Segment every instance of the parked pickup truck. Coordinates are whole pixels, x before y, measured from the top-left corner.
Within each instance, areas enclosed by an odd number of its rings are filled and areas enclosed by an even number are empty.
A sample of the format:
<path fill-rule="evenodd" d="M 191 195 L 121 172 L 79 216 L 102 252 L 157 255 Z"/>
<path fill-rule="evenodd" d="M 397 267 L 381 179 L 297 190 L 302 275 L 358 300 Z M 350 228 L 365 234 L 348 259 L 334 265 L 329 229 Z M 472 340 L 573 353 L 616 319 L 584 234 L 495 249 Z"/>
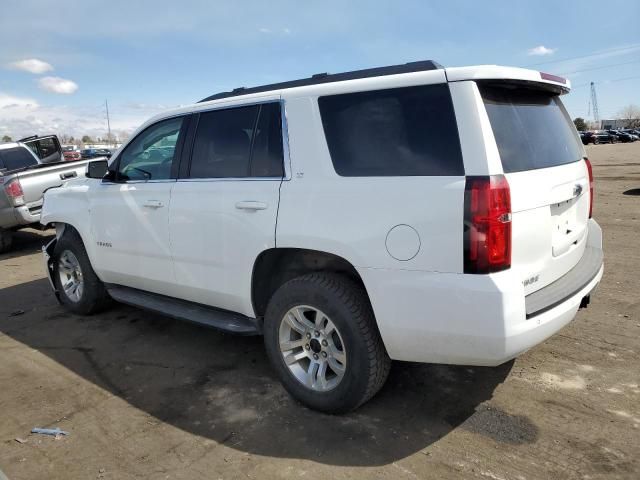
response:
<path fill-rule="evenodd" d="M 42 206 L 44 192 L 50 188 L 60 186 L 69 179 L 85 176 L 87 161 L 44 163 L 36 155 L 31 148 L 21 142 L 0 144 L 0 253 L 9 249 L 12 242 L 12 234 L 15 230 L 31 226 L 39 226 L 40 214 Z"/>

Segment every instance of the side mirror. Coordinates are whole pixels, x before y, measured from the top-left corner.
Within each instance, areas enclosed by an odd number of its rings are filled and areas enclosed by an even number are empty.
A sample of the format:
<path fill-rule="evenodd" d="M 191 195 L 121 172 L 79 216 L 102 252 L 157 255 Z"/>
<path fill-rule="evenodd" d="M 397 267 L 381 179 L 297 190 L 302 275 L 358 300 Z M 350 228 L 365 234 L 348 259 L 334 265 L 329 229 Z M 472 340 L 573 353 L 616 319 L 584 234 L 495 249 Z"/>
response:
<path fill-rule="evenodd" d="M 86 175 L 87 178 L 98 179 L 103 179 L 108 171 L 108 160 L 96 160 L 88 163 Z"/>

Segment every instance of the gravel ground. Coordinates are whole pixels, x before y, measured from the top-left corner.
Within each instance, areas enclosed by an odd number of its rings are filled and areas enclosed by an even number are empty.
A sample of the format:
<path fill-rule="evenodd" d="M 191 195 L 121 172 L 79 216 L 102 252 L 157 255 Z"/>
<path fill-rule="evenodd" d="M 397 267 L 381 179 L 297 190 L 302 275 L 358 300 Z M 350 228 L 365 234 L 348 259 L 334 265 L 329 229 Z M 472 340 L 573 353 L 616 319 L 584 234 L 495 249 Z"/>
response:
<path fill-rule="evenodd" d="M 580 312 L 573 324 L 514 361 L 494 369 L 396 363 L 382 393 L 353 414 L 332 417 L 309 411 L 290 400 L 269 369 L 260 338 L 234 337 L 124 306 L 87 318 L 69 315 L 56 303 L 44 276 L 39 247 L 52 233 L 27 231 L 18 234 L 13 252 L 0 256 L 0 466 L 10 479 L 249 478 L 355 478 L 405 479 L 428 478 L 551 479 L 640 478 L 640 249 L 640 143 L 590 146 L 587 151 L 594 164 L 597 194 L 595 216 L 605 231 L 605 276 L 589 308 Z M 71 435 L 57 439 L 29 433 L 32 427 L 61 427 Z"/>

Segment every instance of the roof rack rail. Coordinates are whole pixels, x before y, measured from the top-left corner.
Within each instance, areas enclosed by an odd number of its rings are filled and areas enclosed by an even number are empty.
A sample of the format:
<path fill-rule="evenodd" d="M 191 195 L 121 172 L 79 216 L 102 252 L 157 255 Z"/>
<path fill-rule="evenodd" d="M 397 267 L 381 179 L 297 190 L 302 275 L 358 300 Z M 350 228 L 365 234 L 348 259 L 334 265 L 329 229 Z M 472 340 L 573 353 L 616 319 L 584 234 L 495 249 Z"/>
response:
<path fill-rule="evenodd" d="M 238 87 L 229 92 L 221 92 L 202 99 L 199 103 L 242 95 L 264 92 L 274 90 L 278 90 L 349 80 L 416 72 L 441 69 L 444 67 L 433 60 L 425 60 L 396 65 L 352 71 L 334 74 L 322 73 L 315 74 L 307 78 L 253 87 Z"/>

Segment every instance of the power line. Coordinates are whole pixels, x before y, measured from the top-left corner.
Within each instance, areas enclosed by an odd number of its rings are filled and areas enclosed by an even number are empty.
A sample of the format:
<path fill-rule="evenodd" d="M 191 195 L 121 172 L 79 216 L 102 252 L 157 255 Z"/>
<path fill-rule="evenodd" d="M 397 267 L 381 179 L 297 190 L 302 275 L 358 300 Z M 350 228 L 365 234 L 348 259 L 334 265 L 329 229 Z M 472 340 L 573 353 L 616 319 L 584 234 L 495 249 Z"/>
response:
<path fill-rule="evenodd" d="M 636 63 L 640 63 L 640 59 L 636 60 L 634 60 L 629 62 L 625 62 L 607 65 L 605 66 L 595 67 L 584 69 L 578 70 L 574 70 L 570 72 L 562 72 L 558 74 L 560 75 L 569 75 L 575 73 L 579 73 L 589 71 L 615 67 L 625 65 Z"/>
<path fill-rule="evenodd" d="M 593 82 L 596 84 L 605 84 L 612 83 L 629 80 L 640 78 L 640 75 L 635 75 L 637 76 L 633 76 L 615 79 L 607 80 L 603 80 L 599 82 Z M 573 86 L 572 85 L 572 90 L 578 88 L 585 87 L 583 86 L 588 86 L 592 83 L 583 83 L 585 84 L 581 84 Z"/>
<path fill-rule="evenodd" d="M 640 49 L 640 44 L 636 44 L 638 45 L 617 48 L 613 49 L 609 49 L 601 52 L 585 55 L 554 60 L 551 60 L 534 64 L 527 65 L 524 67 L 529 67 L 548 64 L 562 62 L 572 60 L 587 58 L 620 51 L 629 50 L 635 50 Z"/>

